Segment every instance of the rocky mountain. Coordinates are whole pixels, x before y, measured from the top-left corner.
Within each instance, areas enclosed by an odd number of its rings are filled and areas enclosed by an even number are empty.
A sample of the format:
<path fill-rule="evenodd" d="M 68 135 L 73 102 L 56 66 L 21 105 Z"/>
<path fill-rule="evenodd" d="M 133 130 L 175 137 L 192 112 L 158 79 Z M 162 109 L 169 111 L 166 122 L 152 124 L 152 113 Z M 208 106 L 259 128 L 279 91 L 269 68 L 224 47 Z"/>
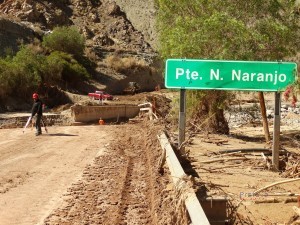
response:
<path fill-rule="evenodd" d="M 153 0 L 142 1 L 120 0 L 113 1 L 107 0 L 0 0 L 0 54 L 4 55 L 5 51 L 10 48 L 16 51 L 21 43 L 30 43 L 36 38 L 41 40 L 43 36 L 51 32 L 56 26 L 76 26 L 86 39 L 86 53 L 88 57 L 92 57 L 93 61 L 97 63 L 97 73 L 95 77 L 100 83 L 100 88 L 107 88 L 117 93 L 121 91 L 130 81 L 134 81 L 141 82 L 142 89 L 147 90 L 153 89 L 156 85 L 162 82 L 161 75 L 156 71 L 150 68 L 156 61 L 156 38 L 154 22 L 155 22 L 155 9 Z M 136 71 L 131 74 L 125 74 L 119 73 L 105 65 L 105 58 L 112 54 L 118 55 L 118 57 L 132 57 L 138 60 L 143 60 L 149 64 L 150 70 Z"/>

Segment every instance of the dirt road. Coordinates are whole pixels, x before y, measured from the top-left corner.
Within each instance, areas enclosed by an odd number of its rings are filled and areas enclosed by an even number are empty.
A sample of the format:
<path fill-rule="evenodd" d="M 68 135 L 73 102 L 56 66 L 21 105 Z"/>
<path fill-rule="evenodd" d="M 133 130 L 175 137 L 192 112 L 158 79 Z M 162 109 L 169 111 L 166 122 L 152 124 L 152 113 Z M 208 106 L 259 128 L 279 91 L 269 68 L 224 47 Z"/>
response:
<path fill-rule="evenodd" d="M 42 221 L 59 201 L 62 194 L 70 184 L 74 182 L 80 177 L 85 166 L 92 161 L 95 156 L 103 151 L 105 144 L 109 143 L 112 137 L 112 130 L 106 127 L 100 128 L 95 126 L 85 127 L 49 127 L 49 134 L 37 137 L 34 136 L 34 131 L 27 129 L 23 135 L 22 129 L 4 129 L 0 130 L 0 214 L 0 224 L 36 224 Z"/>
<path fill-rule="evenodd" d="M 157 161 L 161 154 L 156 136 L 159 127 L 148 125 L 127 124 L 123 125 L 49 127 L 49 133 L 35 138 L 34 132 L 28 129 L 24 135 L 21 129 L 0 129 L 0 225 L 62 224 L 151 224 L 175 224 L 179 220 L 185 220 L 171 215 L 172 205 L 171 188 L 164 190 L 169 184 L 169 179 L 157 172 Z"/>

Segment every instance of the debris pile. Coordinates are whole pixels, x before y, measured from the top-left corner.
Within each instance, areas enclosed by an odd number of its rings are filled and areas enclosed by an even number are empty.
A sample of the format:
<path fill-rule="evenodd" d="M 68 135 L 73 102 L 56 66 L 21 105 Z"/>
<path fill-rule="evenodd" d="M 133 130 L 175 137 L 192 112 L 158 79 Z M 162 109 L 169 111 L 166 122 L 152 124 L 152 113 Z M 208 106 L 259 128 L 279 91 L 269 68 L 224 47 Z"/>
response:
<path fill-rule="evenodd" d="M 254 104 L 251 106 L 246 107 L 236 106 L 231 106 L 225 113 L 228 123 L 231 128 L 240 127 L 244 125 L 253 124 L 260 124 L 262 120 L 260 109 L 258 104 Z M 300 106 L 293 107 L 286 105 L 282 105 L 281 108 L 281 123 L 284 125 L 291 125 L 295 124 L 300 123 Z M 266 112 L 268 118 L 270 123 L 274 122 L 273 121 L 274 115 L 274 109 L 269 108 Z"/>
<path fill-rule="evenodd" d="M 147 101 L 152 103 L 153 108 L 153 112 L 159 117 L 164 118 L 169 114 L 171 107 L 171 102 L 172 100 L 168 98 L 163 95 L 152 95 L 154 94 L 146 96 L 146 99 Z"/>
<path fill-rule="evenodd" d="M 287 159 L 286 167 L 284 172 L 282 172 L 281 176 L 287 178 L 300 178 L 300 155 L 295 153 L 292 153 Z"/>

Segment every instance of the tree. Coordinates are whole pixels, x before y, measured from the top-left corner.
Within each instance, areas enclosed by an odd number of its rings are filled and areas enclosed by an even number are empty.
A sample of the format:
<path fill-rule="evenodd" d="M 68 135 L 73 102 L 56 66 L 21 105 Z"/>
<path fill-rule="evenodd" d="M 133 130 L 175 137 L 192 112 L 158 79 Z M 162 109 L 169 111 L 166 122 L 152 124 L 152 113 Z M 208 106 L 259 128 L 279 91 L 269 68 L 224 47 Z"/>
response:
<path fill-rule="evenodd" d="M 34 89 L 40 84 L 41 80 L 41 73 L 42 75 L 41 67 L 45 60 L 45 55 L 35 54 L 31 49 L 26 46 L 22 46 L 15 56 L 12 58 L 9 72 L 7 75 L 12 82 L 12 87 L 14 87 L 15 95 L 21 97 L 28 96 L 32 91 Z"/>
<path fill-rule="evenodd" d="M 288 1 L 270 0 L 266 1 L 254 0 L 245 1 L 233 0 L 226 0 L 222 1 L 216 0 L 198 0 L 194 1 L 182 0 L 157 0 L 158 12 L 158 26 L 160 37 L 160 52 L 163 58 L 190 58 L 240 60 L 281 60 L 291 55 L 296 54 L 300 49 L 299 15 L 295 11 L 295 1 Z M 201 91 L 200 99 L 195 116 L 203 117 L 204 113 L 209 121 L 208 126 L 214 131 L 228 133 L 229 129 L 223 115 L 223 110 L 227 99 L 225 91 Z"/>
<path fill-rule="evenodd" d="M 45 66 L 43 69 L 45 82 L 47 82 L 51 84 L 59 84 L 60 82 L 64 82 L 65 84 L 70 83 L 74 83 L 89 80 L 90 76 L 86 69 L 73 58 L 72 55 L 63 52 L 57 51 L 53 51 L 46 59 Z"/>
<path fill-rule="evenodd" d="M 56 27 L 53 31 L 53 32 L 43 37 L 43 46 L 47 48 L 52 51 L 60 51 L 71 54 L 72 55 L 77 59 L 83 56 L 85 45 L 85 40 L 84 38 L 75 27 Z"/>
<path fill-rule="evenodd" d="M 4 98 L 12 92 L 13 88 L 11 84 L 11 77 L 7 75 L 9 75 L 8 71 L 10 71 L 10 64 L 7 60 L 0 58 L 0 99 Z"/>

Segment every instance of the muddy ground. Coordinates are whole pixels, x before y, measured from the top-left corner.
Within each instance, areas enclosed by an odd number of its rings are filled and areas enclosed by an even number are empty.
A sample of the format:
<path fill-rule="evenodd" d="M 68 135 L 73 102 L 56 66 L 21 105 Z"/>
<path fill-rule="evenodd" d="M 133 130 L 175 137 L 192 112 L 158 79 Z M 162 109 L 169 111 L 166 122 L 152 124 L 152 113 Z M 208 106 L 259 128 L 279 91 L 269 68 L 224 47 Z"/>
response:
<path fill-rule="evenodd" d="M 0 157 L 0 224 L 84 224 L 186 224 L 184 216 L 173 214 L 173 207 L 175 202 L 172 198 L 172 186 L 166 174 L 158 173 L 158 162 L 161 154 L 156 136 L 161 127 L 146 123 L 114 125 L 67 126 L 49 127 L 49 132 L 37 137 L 34 136 L 34 131 L 28 130 L 23 134 L 21 129 L 0 129 L 1 152 Z"/>
<path fill-rule="evenodd" d="M 65 126 L 55 125 L 48 127 L 48 133 L 44 132 L 42 136 L 35 137 L 33 128 L 27 128 L 24 134 L 22 127 L 0 129 L 0 224 L 24 225 L 41 224 L 129 224 L 150 225 L 159 224 L 180 225 L 189 224 L 189 219 L 175 191 L 165 164 L 163 172 L 158 168 L 162 151 L 156 135 L 165 129 L 163 120 L 151 121 L 143 117 L 125 123 L 117 124 L 113 123 L 104 125 L 94 124 L 83 126 Z M 187 131 L 188 144 L 186 148 L 188 162 L 184 162 L 183 166 L 187 174 L 193 177 L 195 192 L 199 193 L 205 185 L 205 194 L 211 198 L 223 198 L 227 200 L 227 218 L 233 224 L 290 224 L 297 218 L 292 206 L 299 206 L 297 197 L 300 193 L 300 181 L 277 185 L 263 190 L 259 196 L 251 196 L 255 191 L 272 183 L 299 177 L 300 168 L 298 167 L 300 146 L 299 126 L 300 116 L 290 112 L 282 121 L 281 134 L 281 148 L 290 153 L 286 169 L 293 165 L 294 173 L 286 171 L 276 172 L 269 170 L 260 152 L 241 152 L 242 149 L 270 149 L 272 144 L 265 144 L 261 124 L 253 121 L 246 123 L 244 118 L 240 125 L 232 124 L 230 135 L 215 135 L 202 132 L 194 128 Z M 126 101 L 138 104 L 147 100 L 147 94 L 128 96 Z M 229 154 L 219 154 L 225 150 L 239 150 Z M 171 93 L 163 93 L 172 99 L 177 94 Z M 176 133 L 170 133 L 171 141 L 176 139 Z M 225 160 L 233 157 L 244 158 L 237 160 Z M 272 118 L 270 118 L 270 130 L 272 134 Z M 115 101 L 121 103 L 123 96 Z M 266 154 L 267 160 L 270 160 L 270 155 Z"/>

